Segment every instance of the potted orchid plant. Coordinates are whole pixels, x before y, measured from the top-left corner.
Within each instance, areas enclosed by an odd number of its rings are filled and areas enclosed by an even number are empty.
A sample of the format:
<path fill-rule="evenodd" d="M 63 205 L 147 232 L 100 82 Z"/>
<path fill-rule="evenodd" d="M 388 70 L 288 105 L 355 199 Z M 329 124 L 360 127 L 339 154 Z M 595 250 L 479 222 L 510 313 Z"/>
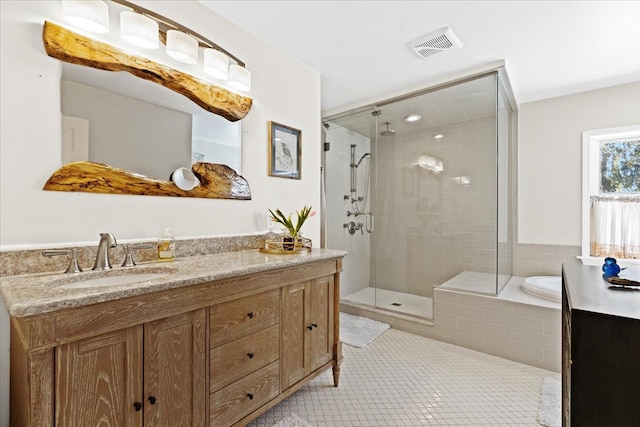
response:
<path fill-rule="evenodd" d="M 272 221 L 281 224 L 287 231 L 290 235 L 284 237 L 283 241 L 293 243 L 285 244 L 283 242 L 283 248 L 287 250 L 293 250 L 300 234 L 300 230 L 307 218 L 315 216 L 316 212 L 311 210 L 311 207 L 304 206 L 300 211 L 296 211 L 297 218 L 294 224 L 291 213 L 287 217 L 277 208 L 275 212 L 269 209 L 270 217 Z"/>

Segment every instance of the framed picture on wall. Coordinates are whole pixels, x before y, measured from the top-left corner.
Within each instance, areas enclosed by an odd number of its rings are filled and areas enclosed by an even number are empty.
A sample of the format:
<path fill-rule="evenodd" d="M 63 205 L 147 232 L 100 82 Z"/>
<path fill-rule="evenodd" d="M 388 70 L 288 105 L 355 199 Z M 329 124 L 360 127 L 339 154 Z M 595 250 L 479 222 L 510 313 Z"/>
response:
<path fill-rule="evenodd" d="M 272 121 L 269 121 L 269 161 L 268 170 L 270 176 L 294 179 L 301 179 L 301 131 Z"/>

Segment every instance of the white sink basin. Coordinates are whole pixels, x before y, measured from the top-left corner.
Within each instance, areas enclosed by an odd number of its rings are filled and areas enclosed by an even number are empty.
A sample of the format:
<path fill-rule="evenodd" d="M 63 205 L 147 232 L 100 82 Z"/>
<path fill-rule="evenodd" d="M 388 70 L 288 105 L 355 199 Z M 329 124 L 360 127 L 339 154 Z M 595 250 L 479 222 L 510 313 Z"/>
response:
<path fill-rule="evenodd" d="M 167 276 L 176 272 L 177 268 L 167 267 L 140 267 L 142 268 L 120 269 L 105 271 L 94 271 L 57 279 L 48 283 L 49 286 L 64 289 L 77 289 L 114 286 L 147 282 Z"/>

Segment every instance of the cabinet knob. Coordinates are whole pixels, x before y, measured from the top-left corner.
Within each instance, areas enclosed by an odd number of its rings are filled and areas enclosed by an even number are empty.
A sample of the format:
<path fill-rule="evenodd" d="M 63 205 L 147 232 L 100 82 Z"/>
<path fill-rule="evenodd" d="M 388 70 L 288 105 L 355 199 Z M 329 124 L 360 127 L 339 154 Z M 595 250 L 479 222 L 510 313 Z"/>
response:
<path fill-rule="evenodd" d="M 318 325 L 314 323 L 313 322 L 312 327 L 314 327 L 314 328 L 318 326 Z"/>
<path fill-rule="evenodd" d="M 249 400 L 252 400 L 254 396 L 253 395 L 252 393 L 247 393 L 247 398 L 248 396 Z"/>
<path fill-rule="evenodd" d="M 247 353 L 247 357 L 250 359 L 252 359 L 254 357 L 254 353 Z"/>
<path fill-rule="evenodd" d="M 249 319 L 253 319 L 254 318 L 254 314 L 253 312 L 249 312 L 247 315 Z"/>
<path fill-rule="evenodd" d="M 155 396 L 149 396 L 148 400 L 151 405 L 154 405 L 155 404 L 157 400 Z"/>
<path fill-rule="evenodd" d="M 312 330 L 313 328 L 313 326 L 311 325 L 309 326 L 307 326 L 307 328 L 308 330 Z"/>
<path fill-rule="evenodd" d="M 134 402 L 133 407 L 134 405 L 135 411 L 140 411 L 142 408 L 142 403 L 140 402 Z"/>

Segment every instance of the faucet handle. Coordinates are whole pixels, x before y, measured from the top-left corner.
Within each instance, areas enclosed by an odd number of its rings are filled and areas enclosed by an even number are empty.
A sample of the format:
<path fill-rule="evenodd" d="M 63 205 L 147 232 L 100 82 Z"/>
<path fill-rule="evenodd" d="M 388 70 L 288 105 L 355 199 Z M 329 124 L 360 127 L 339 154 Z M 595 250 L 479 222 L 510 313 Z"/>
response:
<path fill-rule="evenodd" d="M 154 245 L 150 243 L 140 243 L 142 244 L 127 245 L 123 245 L 123 249 L 125 253 L 125 258 L 123 262 L 122 267 L 132 267 L 136 265 L 136 264 L 133 258 L 133 250 L 140 249 L 149 249 L 154 247 Z"/>
<path fill-rule="evenodd" d="M 48 257 L 62 255 L 66 255 L 71 254 L 71 258 L 70 263 L 65 273 L 76 273 L 83 272 L 79 265 L 78 260 L 76 247 L 71 249 L 63 249 L 47 250 L 43 250 L 42 255 Z"/>

